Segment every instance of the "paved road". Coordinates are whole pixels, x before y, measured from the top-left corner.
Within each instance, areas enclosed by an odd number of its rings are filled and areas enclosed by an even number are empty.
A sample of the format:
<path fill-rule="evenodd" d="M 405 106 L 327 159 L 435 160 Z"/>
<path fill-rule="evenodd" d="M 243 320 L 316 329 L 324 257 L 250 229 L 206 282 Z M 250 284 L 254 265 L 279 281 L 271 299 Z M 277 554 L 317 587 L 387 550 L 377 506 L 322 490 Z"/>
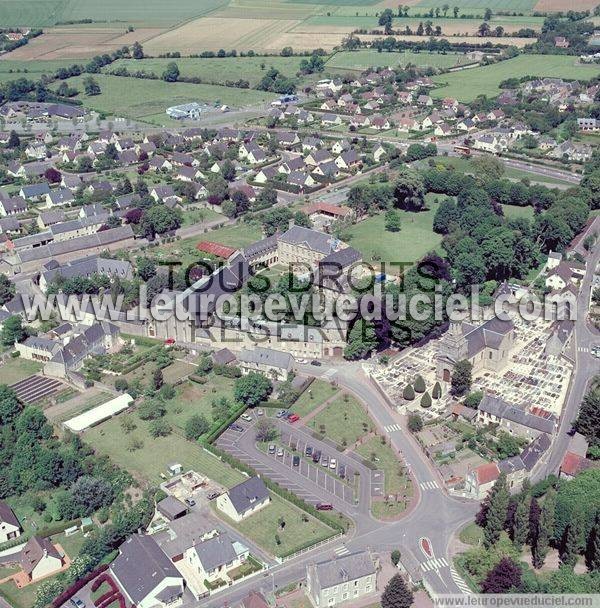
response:
<path fill-rule="evenodd" d="M 586 274 L 582 282 L 580 295 L 578 300 L 577 317 L 571 341 L 575 355 L 575 366 L 568 393 L 559 424 L 559 431 L 552 444 L 550 454 L 545 465 L 536 476 L 534 480 L 541 479 L 552 473 L 557 473 L 567 448 L 570 438 L 569 433 L 572 423 L 576 418 L 588 385 L 593 376 L 600 373 L 600 360 L 592 356 L 590 352 L 592 346 L 600 344 L 600 334 L 588 324 L 588 309 L 590 300 L 592 280 L 595 268 L 600 262 L 600 244 L 597 244 L 587 258 Z"/>

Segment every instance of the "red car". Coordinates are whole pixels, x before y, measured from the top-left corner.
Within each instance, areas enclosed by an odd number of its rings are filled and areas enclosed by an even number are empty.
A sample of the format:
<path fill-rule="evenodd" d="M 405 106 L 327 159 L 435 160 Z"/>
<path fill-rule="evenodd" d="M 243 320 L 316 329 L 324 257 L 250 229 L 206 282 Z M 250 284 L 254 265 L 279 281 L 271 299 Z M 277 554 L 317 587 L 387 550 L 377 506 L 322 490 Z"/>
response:
<path fill-rule="evenodd" d="M 300 418 L 297 414 L 293 414 L 288 417 L 288 421 L 291 423 L 293 423 L 299 420 Z"/>
<path fill-rule="evenodd" d="M 171 345 L 175 344 L 175 339 L 173 338 L 166 338 L 164 342 L 165 345 Z"/>
<path fill-rule="evenodd" d="M 316 509 L 322 511 L 326 511 L 333 510 L 333 505 L 329 503 L 319 503 L 316 505 Z"/>

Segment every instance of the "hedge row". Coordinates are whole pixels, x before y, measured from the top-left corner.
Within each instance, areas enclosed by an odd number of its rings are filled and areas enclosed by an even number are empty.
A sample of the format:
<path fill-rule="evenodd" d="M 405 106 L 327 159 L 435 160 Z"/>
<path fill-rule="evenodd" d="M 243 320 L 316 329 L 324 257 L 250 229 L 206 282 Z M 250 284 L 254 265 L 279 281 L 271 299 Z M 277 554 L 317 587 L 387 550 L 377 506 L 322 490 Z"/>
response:
<path fill-rule="evenodd" d="M 57 597 L 53 600 L 52 604 L 54 608 L 58 608 L 68 601 L 70 599 L 86 585 L 100 574 L 104 572 L 108 569 L 108 564 L 103 564 L 87 574 L 65 590 Z"/>
<path fill-rule="evenodd" d="M 247 406 L 242 404 L 230 414 L 228 418 L 218 426 L 211 430 L 208 435 L 204 439 L 203 441 L 206 445 L 211 444 L 228 428 L 230 424 L 234 423 L 246 410 Z"/>

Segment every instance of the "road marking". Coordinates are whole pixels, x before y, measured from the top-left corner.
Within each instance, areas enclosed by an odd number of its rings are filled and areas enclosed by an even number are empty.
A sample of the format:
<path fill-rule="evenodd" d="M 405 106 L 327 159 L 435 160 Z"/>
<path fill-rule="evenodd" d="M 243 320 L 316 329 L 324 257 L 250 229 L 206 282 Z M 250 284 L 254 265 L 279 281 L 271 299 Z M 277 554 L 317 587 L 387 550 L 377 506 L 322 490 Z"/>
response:
<path fill-rule="evenodd" d="M 333 377 L 337 372 L 337 370 L 332 368 L 333 369 L 330 369 L 321 375 L 321 378 L 325 379 L 329 379 Z"/>
<path fill-rule="evenodd" d="M 438 570 L 441 568 L 450 566 L 445 558 L 435 558 L 421 564 L 423 571 L 426 572 L 433 570 Z"/>
<path fill-rule="evenodd" d="M 421 482 L 420 485 L 421 489 L 426 490 L 433 490 L 439 488 L 438 482 L 434 481 L 429 481 L 427 482 Z"/>
<path fill-rule="evenodd" d="M 401 428 L 399 424 L 391 424 L 393 425 L 388 425 L 384 427 L 384 430 L 388 433 L 396 432 L 401 430 Z"/>
<path fill-rule="evenodd" d="M 466 595 L 471 595 L 472 591 L 465 582 L 456 571 L 454 567 L 450 565 L 450 570 L 452 578 L 454 582 L 462 593 Z"/>
<path fill-rule="evenodd" d="M 590 349 L 586 347 L 578 347 L 578 351 L 581 352 L 587 353 L 590 352 Z"/>
<path fill-rule="evenodd" d="M 344 545 L 342 545 L 334 550 L 334 553 L 339 556 L 342 556 L 350 554 L 350 550 Z"/>

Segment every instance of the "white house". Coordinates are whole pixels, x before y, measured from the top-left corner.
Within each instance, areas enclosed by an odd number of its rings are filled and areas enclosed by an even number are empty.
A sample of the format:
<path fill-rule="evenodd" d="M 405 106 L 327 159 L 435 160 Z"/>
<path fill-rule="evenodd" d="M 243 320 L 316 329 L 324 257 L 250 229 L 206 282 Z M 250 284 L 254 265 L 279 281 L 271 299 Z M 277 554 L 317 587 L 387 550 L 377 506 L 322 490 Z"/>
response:
<path fill-rule="evenodd" d="M 271 498 L 268 490 L 261 478 L 255 476 L 248 479 L 235 486 L 225 493 L 220 495 L 216 500 L 216 505 L 218 509 L 237 522 L 241 521 L 265 507 L 270 503 Z"/>
<path fill-rule="evenodd" d="M 0 501 L 0 543 L 4 543 L 20 536 L 22 531 L 21 526 L 16 516 L 9 505 L 2 501 Z"/>

